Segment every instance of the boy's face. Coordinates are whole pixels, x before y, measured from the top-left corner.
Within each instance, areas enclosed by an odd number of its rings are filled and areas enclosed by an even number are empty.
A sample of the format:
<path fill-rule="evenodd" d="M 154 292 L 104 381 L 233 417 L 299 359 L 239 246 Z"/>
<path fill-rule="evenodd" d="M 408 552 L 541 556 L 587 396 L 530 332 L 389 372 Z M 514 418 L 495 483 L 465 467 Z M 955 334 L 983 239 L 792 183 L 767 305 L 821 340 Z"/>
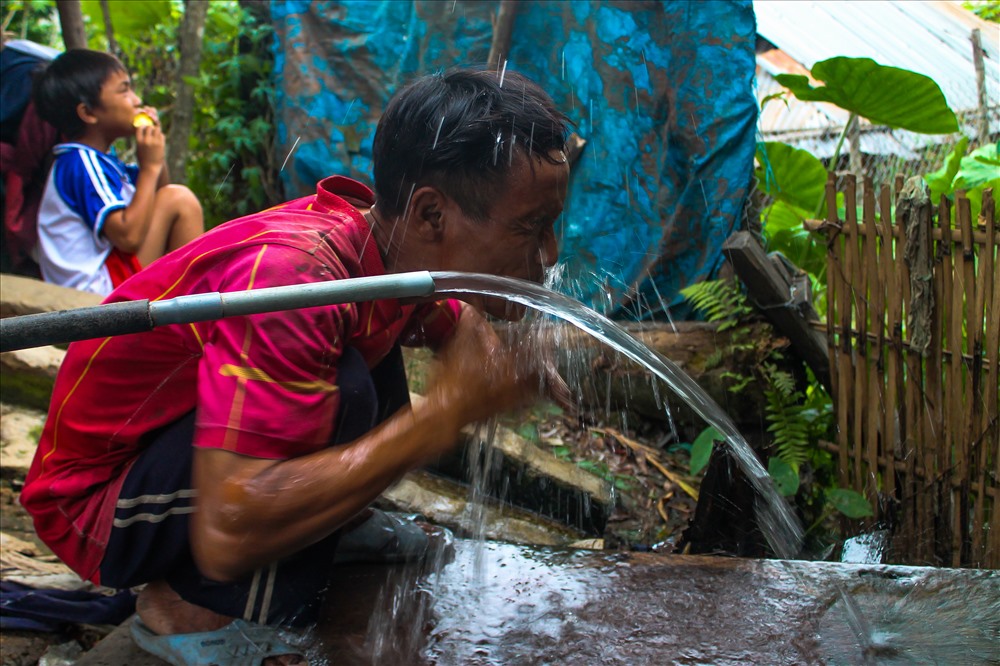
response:
<path fill-rule="evenodd" d="M 108 138 L 116 138 L 130 136 L 135 133 L 132 123 L 135 116 L 141 105 L 141 100 L 133 90 L 131 80 L 127 72 L 120 70 L 110 74 L 102 84 L 99 102 L 90 112 L 98 119 L 97 126 Z"/>
<path fill-rule="evenodd" d="M 559 161 L 555 164 L 537 157 L 523 158 L 516 161 L 506 189 L 492 205 L 488 220 L 484 222 L 469 219 L 460 215 L 458 222 L 459 233 L 451 236 L 452 247 L 447 253 L 449 265 L 444 269 L 490 274 L 542 282 L 546 268 L 553 266 L 558 259 L 558 245 L 553 226 L 562 211 L 568 187 L 569 165 L 561 151 L 554 151 L 550 157 Z M 485 298 L 479 303 L 474 303 L 493 316 L 510 320 L 520 319 L 524 313 L 524 307 L 510 304 L 505 299 Z"/>

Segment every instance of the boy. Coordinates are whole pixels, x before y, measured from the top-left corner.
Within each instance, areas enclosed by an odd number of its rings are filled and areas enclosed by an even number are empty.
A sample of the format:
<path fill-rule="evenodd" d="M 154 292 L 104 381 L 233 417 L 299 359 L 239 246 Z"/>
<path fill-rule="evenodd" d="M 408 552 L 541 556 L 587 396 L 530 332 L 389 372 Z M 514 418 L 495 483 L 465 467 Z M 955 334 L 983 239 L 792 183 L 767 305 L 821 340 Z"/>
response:
<path fill-rule="evenodd" d="M 72 343 L 61 367 L 41 441 L 21 496 L 40 537 L 82 577 L 112 588 L 146 585 L 138 597 L 133 635 L 140 646 L 176 664 L 229 663 L 233 655 L 273 656 L 264 664 L 285 663 L 297 651 L 279 642 L 273 624 L 309 622 L 329 581 L 342 528 L 402 475 L 453 448 L 463 426 L 536 399 L 541 387 L 537 368 L 525 368 L 480 313 L 516 320 L 524 311 L 499 298 L 468 296 L 469 305 L 453 301 L 405 303 L 392 299 L 302 309 L 165 327 L 146 333 Z M 554 227 L 566 197 L 569 169 L 564 153 L 566 121 L 539 86 L 510 71 L 502 82 L 496 72 L 459 70 L 420 79 L 393 97 L 378 126 L 373 147 L 375 193 L 356 181 L 334 176 L 319 182 L 316 194 L 219 226 L 140 272 L 110 295 L 109 302 L 248 289 L 422 270 L 481 272 L 540 282 L 559 256 Z M 410 405 L 399 344 L 429 345 L 438 349 L 441 371 L 422 402 Z"/>
<path fill-rule="evenodd" d="M 105 295 L 133 274 L 167 252 L 178 248 L 204 232 L 201 205 L 188 187 L 170 184 L 165 162 L 164 139 L 155 109 L 143 106 L 122 63 L 109 54 L 85 49 L 70 49 L 48 65 L 35 82 L 34 99 L 38 114 L 71 142 L 57 144 L 54 149 L 55 159 L 49 175 L 38 216 L 38 258 L 43 278 L 48 282 Z M 114 140 L 134 135 L 138 165 L 125 166 L 110 149 Z"/>

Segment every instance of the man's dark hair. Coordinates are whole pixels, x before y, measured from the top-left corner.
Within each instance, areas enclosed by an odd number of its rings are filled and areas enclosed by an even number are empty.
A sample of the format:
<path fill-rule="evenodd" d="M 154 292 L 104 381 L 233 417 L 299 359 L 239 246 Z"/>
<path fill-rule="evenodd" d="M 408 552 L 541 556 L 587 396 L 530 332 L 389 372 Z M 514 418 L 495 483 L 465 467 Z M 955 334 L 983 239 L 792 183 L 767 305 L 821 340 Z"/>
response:
<path fill-rule="evenodd" d="M 102 85 L 112 73 L 126 71 L 123 64 L 111 54 L 87 49 L 71 49 L 57 57 L 35 77 L 33 89 L 33 97 L 37 112 L 46 121 L 68 138 L 76 138 L 83 134 L 85 127 L 77 112 L 77 106 L 81 103 L 92 109 L 99 105 Z"/>
<path fill-rule="evenodd" d="M 456 201 L 464 213 L 476 220 L 485 220 L 493 203 L 503 190 L 515 161 L 528 154 L 555 163 L 551 151 L 564 149 L 568 119 L 555 108 L 551 99 L 537 84 L 520 74 L 508 71 L 502 76 L 495 71 L 456 69 L 420 78 L 396 94 L 389 103 L 377 127 L 373 143 L 374 181 L 378 208 L 391 217 L 403 214 L 413 189 L 426 185 L 434 186 Z"/>

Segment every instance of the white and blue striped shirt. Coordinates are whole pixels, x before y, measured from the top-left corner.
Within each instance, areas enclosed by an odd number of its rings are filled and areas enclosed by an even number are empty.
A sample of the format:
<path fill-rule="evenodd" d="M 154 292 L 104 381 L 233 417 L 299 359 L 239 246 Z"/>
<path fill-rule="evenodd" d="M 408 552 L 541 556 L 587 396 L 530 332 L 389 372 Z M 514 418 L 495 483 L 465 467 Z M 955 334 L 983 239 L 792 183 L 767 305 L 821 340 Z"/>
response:
<path fill-rule="evenodd" d="M 38 258 L 43 278 L 49 282 L 102 295 L 110 293 L 114 287 L 104 262 L 114 247 L 102 232 L 108 214 L 127 206 L 133 197 L 138 171 L 137 165 L 125 165 L 112 153 L 106 154 L 80 143 L 65 143 L 54 146 L 55 158 L 40 206 L 38 220 Z"/>

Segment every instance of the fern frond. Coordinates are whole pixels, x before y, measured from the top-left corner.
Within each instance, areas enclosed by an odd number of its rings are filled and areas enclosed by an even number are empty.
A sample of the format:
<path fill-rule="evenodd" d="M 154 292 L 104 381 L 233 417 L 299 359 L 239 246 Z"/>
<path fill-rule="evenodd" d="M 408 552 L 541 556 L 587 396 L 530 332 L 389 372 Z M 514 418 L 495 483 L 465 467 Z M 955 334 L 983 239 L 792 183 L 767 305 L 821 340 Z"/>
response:
<path fill-rule="evenodd" d="M 681 294 L 690 301 L 694 309 L 704 315 L 708 322 L 736 322 L 742 317 L 750 313 L 750 309 L 736 279 L 718 280 L 705 281 L 691 285 L 681 290 Z"/>

